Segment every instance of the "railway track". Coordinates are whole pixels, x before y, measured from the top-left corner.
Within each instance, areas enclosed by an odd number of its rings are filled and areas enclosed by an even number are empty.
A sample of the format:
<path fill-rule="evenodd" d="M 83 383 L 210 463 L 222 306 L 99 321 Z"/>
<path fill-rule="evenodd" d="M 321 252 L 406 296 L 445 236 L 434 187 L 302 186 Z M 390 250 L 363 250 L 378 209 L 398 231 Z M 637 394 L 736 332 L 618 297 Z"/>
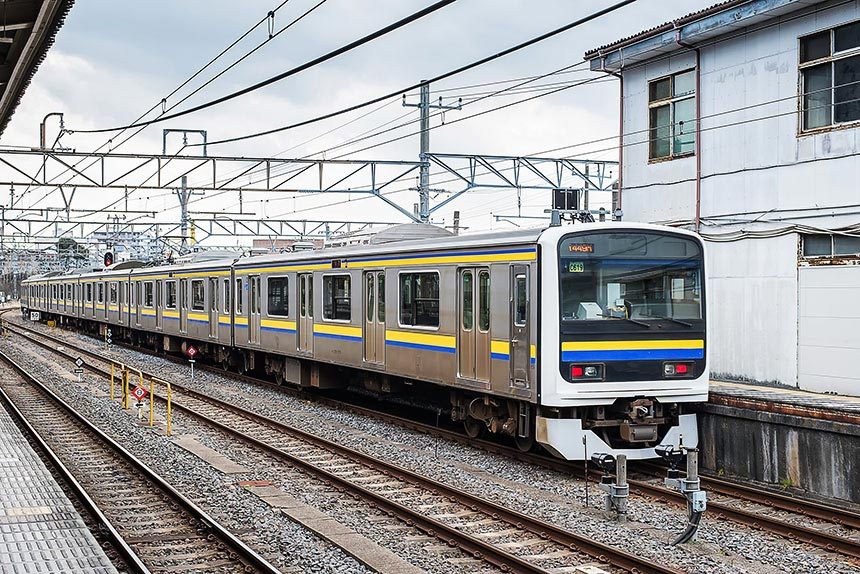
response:
<path fill-rule="evenodd" d="M 709 491 L 709 515 L 728 520 L 856 559 L 860 559 L 860 541 L 825 530 L 792 523 L 777 515 L 768 514 L 773 511 L 790 513 L 820 521 L 833 526 L 860 531 L 860 512 L 812 501 L 701 474 L 702 488 Z M 498 442 L 469 438 L 459 432 L 377 410 L 279 385 L 251 376 L 230 372 L 214 366 L 198 363 L 198 368 L 253 384 L 260 385 L 309 400 L 368 416 L 433 436 L 473 446 L 518 460 L 581 478 L 585 477 L 582 464 L 558 459 L 532 452 L 526 453 Z M 632 494 L 680 505 L 686 505 L 686 499 L 681 493 L 664 487 L 659 483 L 628 478 Z M 659 477 L 665 473 L 665 468 L 653 463 L 637 461 L 634 466 L 636 471 Z M 182 360 L 172 356 L 153 353 L 147 350 L 130 347 L 135 350 L 184 364 Z M 599 480 L 601 474 L 590 470 L 589 479 Z M 737 506 L 738 502 L 749 503 L 747 508 Z"/>
<path fill-rule="evenodd" d="M 97 428 L 11 357 L 0 351 L 0 360 L 11 368 L 0 380 L 0 397 L 45 447 L 59 464 L 54 466 L 65 474 L 64 482 L 80 485 L 80 493 L 105 530 L 110 533 L 112 544 L 121 554 L 130 571 L 141 573 L 175 572 L 196 573 L 250 573 L 275 574 L 279 571 L 235 537 L 126 450 Z"/>
<path fill-rule="evenodd" d="M 386 513 L 477 558 L 506 571 L 531 574 L 564 573 L 589 565 L 598 566 L 605 571 L 644 574 L 679 574 L 682 570 L 653 562 L 548 523 L 400 467 L 211 397 L 170 381 L 174 388 L 173 407 L 233 437 L 267 453 L 274 459 L 301 469 L 328 482 L 337 488 L 366 500 Z M 26 333 L 15 325 L 10 330 L 70 360 L 75 359 L 71 352 L 55 348 L 60 345 L 88 357 L 87 369 L 109 377 L 109 369 L 95 363 L 110 361 L 100 354 L 39 332 Z"/>

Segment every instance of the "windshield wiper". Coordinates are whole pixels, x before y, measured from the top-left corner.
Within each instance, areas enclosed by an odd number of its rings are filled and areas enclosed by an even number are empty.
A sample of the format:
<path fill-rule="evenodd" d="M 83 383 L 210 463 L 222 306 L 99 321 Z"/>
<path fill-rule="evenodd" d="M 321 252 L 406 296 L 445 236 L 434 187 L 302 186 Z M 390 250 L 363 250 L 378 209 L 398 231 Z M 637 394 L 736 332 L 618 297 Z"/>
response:
<path fill-rule="evenodd" d="M 692 327 L 693 325 L 689 322 L 674 318 L 670 317 L 654 316 L 653 318 L 662 320 L 666 320 L 688 327 Z"/>
<path fill-rule="evenodd" d="M 650 329 L 651 325 L 642 321 L 625 317 L 621 317 L 599 313 L 598 315 L 604 317 L 612 319 L 618 319 L 627 321 Z"/>

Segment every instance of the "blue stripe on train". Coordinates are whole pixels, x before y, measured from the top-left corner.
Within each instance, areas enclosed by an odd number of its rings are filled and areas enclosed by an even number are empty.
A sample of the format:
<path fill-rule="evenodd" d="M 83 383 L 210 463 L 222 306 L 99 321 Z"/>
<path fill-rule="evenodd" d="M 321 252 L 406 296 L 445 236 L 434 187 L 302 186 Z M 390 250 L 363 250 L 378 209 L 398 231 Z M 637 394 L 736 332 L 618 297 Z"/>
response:
<path fill-rule="evenodd" d="M 611 350 L 589 351 L 562 351 L 561 360 L 567 362 L 617 361 L 662 360 L 689 360 L 702 359 L 704 355 L 704 349 L 650 349 L 646 350 Z"/>

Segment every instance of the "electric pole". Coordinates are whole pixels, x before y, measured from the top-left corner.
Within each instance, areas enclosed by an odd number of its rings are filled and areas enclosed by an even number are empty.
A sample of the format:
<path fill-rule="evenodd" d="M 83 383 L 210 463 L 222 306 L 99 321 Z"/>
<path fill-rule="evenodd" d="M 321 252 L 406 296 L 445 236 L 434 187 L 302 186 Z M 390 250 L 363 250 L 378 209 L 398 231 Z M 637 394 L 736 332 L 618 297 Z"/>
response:
<path fill-rule="evenodd" d="M 462 98 L 456 106 L 443 105 L 441 95 L 437 104 L 430 104 L 430 90 L 428 82 L 422 81 L 420 88 L 420 98 L 418 104 L 407 103 L 405 93 L 403 97 L 403 107 L 419 107 L 420 115 L 420 149 L 419 158 L 422 164 L 419 169 L 419 181 L 418 190 L 419 196 L 418 215 L 422 223 L 429 223 L 430 208 L 429 165 L 428 156 L 430 149 L 430 109 L 449 110 L 460 110 L 462 105 Z"/>

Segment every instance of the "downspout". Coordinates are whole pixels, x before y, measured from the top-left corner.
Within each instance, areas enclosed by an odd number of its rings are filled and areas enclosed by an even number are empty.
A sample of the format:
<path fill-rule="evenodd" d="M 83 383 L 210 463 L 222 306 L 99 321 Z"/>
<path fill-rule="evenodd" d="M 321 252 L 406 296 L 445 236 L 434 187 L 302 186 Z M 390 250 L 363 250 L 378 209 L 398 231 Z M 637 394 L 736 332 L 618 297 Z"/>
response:
<path fill-rule="evenodd" d="M 696 194 L 694 224 L 695 230 L 698 234 L 701 224 L 701 182 L 702 178 L 701 161 L 701 76 L 700 72 L 701 56 L 700 49 L 681 40 L 681 30 L 677 25 L 673 23 L 675 27 L 675 41 L 680 46 L 694 51 L 696 56 L 695 114 L 696 118 L 695 137 L 696 179 Z"/>
<path fill-rule="evenodd" d="M 599 54 L 601 58 L 601 71 L 607 74 L 618 78 L 619 82 L 619 132 L 618 155 L 618 175 L 617 180 L 618 190 L 617 203 L 614 207 L 621 213 L 622 207 L 623 171 L 624 133 L 624 81 L 623 76 L 620 72 L 614 72 L 606 69 L 605 64 L 605 58 L 602 52 Z"/>

